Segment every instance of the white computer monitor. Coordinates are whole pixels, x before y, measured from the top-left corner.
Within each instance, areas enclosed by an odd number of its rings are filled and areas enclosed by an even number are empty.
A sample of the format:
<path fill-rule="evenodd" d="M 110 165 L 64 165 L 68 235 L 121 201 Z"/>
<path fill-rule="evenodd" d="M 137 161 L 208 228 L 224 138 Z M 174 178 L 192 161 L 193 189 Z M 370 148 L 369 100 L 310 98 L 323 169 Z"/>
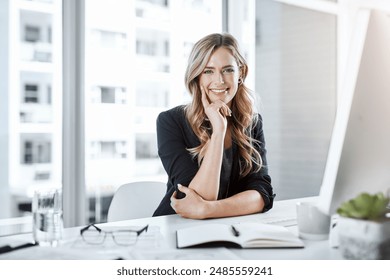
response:
<path fill-rule="evenodd" d="M 336 209 L 342 202 L 352 198 L 362 192 L 376 193 L 380 191 L 387 192 L 390 187 L 390 16 L 384 12 L 376 11 L 362 10 L 359 15 L 352 40 L 342 89 L 340 102 L 337 113 L 322 184 L 320 191 L 318 206 L 322 211 L 331 215 L 335 213 Z"/>

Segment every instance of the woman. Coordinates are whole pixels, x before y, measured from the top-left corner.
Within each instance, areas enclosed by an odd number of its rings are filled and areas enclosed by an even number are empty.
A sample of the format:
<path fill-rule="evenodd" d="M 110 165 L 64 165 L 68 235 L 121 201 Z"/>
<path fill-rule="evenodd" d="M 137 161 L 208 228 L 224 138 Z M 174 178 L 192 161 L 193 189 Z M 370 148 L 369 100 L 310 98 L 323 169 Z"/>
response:
<path fill-rule="evenodd" d="M 264 140 L 261 117 L 253 112 L 253 105 L 249 90 L 244 83 L 248 70 L 246 62 L 240 53 L 235 38 L 228 34 L 212 34 L 203 38 L 195 44 L 190 55 L 185 77 L 186 86 L 192 96 L 192 102 L 186 106 L 179 106 L 161 113 L 157 120 L 157 135 L 159 156 L 168 175 L 167 192 L 154 214 L 156 216 L 176 213 L 186 218 L 201 219 L 243 215 L 267 211 L 272 208 L 273 198 L 271 179 L 267 171 Z"/>

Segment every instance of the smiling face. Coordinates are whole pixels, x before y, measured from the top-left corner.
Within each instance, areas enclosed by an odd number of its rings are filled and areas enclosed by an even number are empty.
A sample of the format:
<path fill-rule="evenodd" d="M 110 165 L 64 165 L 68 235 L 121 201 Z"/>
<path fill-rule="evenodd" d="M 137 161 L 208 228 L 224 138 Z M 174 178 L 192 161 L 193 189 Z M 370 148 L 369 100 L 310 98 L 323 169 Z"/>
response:
<path fill-rule="evenodd" d="M 228 48 L 220 47 L 212 54 L 203 71 L 199 79 L 199 86 L 204 88 L 206 93 L 209 98 L 210 102 L 214 102 L 217 100 L 221 100 L 230 107 L 232 100 L 236 94 L 239 86 L 238 81 L 240 74 L 240 69 L 234 57 Z"/>

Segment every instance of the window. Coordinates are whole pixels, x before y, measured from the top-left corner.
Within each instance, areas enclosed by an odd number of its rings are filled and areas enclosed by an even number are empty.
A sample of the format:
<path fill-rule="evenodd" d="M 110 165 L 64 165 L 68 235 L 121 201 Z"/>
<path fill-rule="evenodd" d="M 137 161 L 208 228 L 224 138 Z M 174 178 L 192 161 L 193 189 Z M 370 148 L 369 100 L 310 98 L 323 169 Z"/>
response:
<path fill-rule="evenodd" d="M 52 89 L 51 85 L 47 85 L 47 96 L 46 100 L 47 104 L 52 104 Z"/>
<path fill-rule="evenodd" d="M 138 40 L 136 44 L 137 46 L 137 53 L 140 54 L 154 56 L 156 55 L 156 42 L 150 41 L 144 41 Z"/>
<path fill-rule="evenodd" d="M 0 65 L 0 86 L 1 90 L 0 99 L 0 133 L 1 137 L 0 154 L 5 156 L 0 157 L 0 219 L 18 217 L 22 224 L 11 228 L 22 231 L 31 231 L 31 201 L 34 190 L 49 186 L 55 188 L 62 188 L 62 86 L 61 81 L 62 73 L 61 52 L 62 28 L 62 0 L 31 1 L 21 0 L 19 1 L 0 1 L 0 35 L 0 55 L 2 63 Z M 8 235 L 15 232 L 4 230 L 0 226 L 0 236 L 6 231 Z"/>
<path fill-rule="evenodd" d="M 24 98 L 24 102 L 27 103 L 37 103 L 39 102 L 38 95 L 38 85 L 28 84 L 26 84 L 25 87 Z"/>
<path fill-rule="evenodd" d="M 22 146 L 21 152 L 22 150 L 22 164 L 34 164 L 47 163 L 51 163 L 51 142 L 50 135 L 44 134 L 22 134 L 21 137 Z"/>
<path fill-rule="evenodd" d="M 115 144 L 115 142 L 111 141 L 112 142 L 103 141 L 101 143 L 100 141 L 101 151 L 101 157 L 104 158 L 114 158 L 116 153 Z"/>
<path fill-rule="evenodd" d="M 87 196 L 90 203 L 90 220 L 98 222 L 104 221 L 108 206 L 104 201 L 121 185 L 128 182 L 140 180 L 151 180 L 166 181 L 166 175 L 157 154 L 155 123 L 158 113 L 176 105 L 183 104 L 187 95 L 183 81 L 187 58 L 183 51 L 189 51 L 182 48 L 184 42 L 192 44 L 205 34 L 222 31 L 222 18 L 221 1 L 197 1 L 197 15 L 193 15 L 191 9 L 184 9 L 194 1 L 144 1 L 138 0 L 134 1 L 120 0 L 115 2 L 115 6 L 110 0 L 86 0 L 85 31 L 85 108 L 86 116 L 85 131 Z M 181 28 L 185 23 L 186 31 Z"/>
<path fill-rule="evenodd" d="M 90 151 L 91 157 L 89 158 L 100 159 L 107 159 L 122 158 L 126 158 L 127 154 L 126 149 L 127 149 L 127 145 L 126 141 L 97 141 L 91 143 Z"/>
<path fill-rule="evenodd" d="M 20 121 L 23 123 L 33 123 L 40 124 L 53 122 L 53 114 L 51 85 L 52 83 L 52 73 L 41 73 L 33 71 L 23 71 L 20 75 L 20 85 L 21 89 L 19 109 Z"/>
<path fill-rule="evenodd" d="M 33 155 L 32 142 L 30 141 L 25 141 L 24 144 L 24 159 L 23 163 L 28 164 L 32 164 L 34 160 L 33 159 Z"/>
<path fill-rule="evenodd" d="M 101 87 L 101 102 L 104 103 L 115 103 L 115 88 L 105 87 Z"/>
<path fill-rule="evenodd" d="M 36 42 L 40 40 L 40 28 L 36 26 L 31 26 L 27 25 L 26 27 L 25 25 L 25 41 L 28 42 Z"/>
<path fill-rule="evenodd" d="M 119 104 L 124 104 L 128 101 L 127 100 L 126 88 L 118 86 L 93 86 L 91 92 L 91 103 L 98 103 Z"/>
<path fill-rule="evenodd" d="M 137 85 L 136 90 L 136 105 L 140 107 L 152 107 L 159 108 L 157 107 L 166 108 L 169 106 L 169 84 L 166 82 L 154 81 L 148 82 L 144 81 L 140 81 Z"/>
<path fill-rule="evenodd" d="M 60 2 L 59 0 L 54 4 L 49 4 L 41 5 L 33 2 L 31 6 L 23 7 L 23 0 L 21 6 L 16 8 L 20 9 L 20 24 L 21 28 L 20 33 L 21 42 L 18 42 L 21 53 L 21 60 L 27 61 L 52 62 L 52 48 L 53 44 L 52 39 L 52 32 L 53 16 L 57 17 L 57 11 L 50 8 Z M 43 6 L 48 6 L 48 9 L 42 9 Z M 39 8 L 33 8 L 35 4 Z"/>
<path fill-rule="evenodd" d="M 92 40 L 94 40 L 98 46 L 102 48 L 115 49 L 126 49 L 127 43 L 127 37 L 125 33 L 109 31 L 108 31 L 96 29 L 91 31 Z"/>
<path fill-rule="evenodd" d="M 158 158 L 157 149 L 157 145 L 156 138 L 155 134 L 137 134 L 136 137 L 136 159 L 149 159 Z"/>

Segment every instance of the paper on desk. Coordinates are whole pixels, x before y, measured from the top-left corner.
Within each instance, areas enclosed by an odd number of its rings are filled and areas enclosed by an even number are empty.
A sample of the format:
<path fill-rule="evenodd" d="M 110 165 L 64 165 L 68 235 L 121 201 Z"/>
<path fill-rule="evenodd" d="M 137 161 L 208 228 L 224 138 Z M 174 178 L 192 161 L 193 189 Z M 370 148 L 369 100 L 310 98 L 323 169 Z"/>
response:
<path fill-rule="evenodd" d="M 143 233 L 139 236 L 136 244 L 132 246 L 120 246 L 116 244 L 113 240 L 111 236 L 107 236 L 105 242 L 100 245 L 94 245 L 88 244 L 82 240 L 81 236 L 72 242 L 69 242 L 66 247 L 75 251 L 80 250 L 83 252 L 87 251 L 88 252 L 92 251 L 99 256 L 99 255 L 106 256 L 105 258 L 115 259 L 119 258 L 126 259 L 131 259 L 132 257 L 130 253 L 136 248 L 144 250 L 154 250 L 159 247 L 161 242 L 162 236 L 160 232 L 160 228 L 157 226 L 149 226 L 148 231 Z M 124 229 L 124 227 L 119 227 L 101 227 L 105 230 L 110 231 L 120 229 Z M 131 227 L 125 227 L 128 228 L 136 229 L 137 228 Z M 95 259 L 93 258 L 87 258 L 90 259 Z"/>
<path fill-rule="evenodd" d="M 131 251 L 137 248 L 144 250 L 150 249 L 155 250 L 160 245 L 161 237 L 159 227 L 153 226 L 148 229 L 148 231 L 140 235 L 137 243 L 132 246 L 120 246 L 115 244 L 110 236 L 107 236 L 105 242 L 101 245 L 91 245 L 84 242 L 80 235 L 62 241 L 59 247 L 45 247 L 39 246 L 18 250 L 3 254 L 0 254 L 0 259 L 19 260 L 79 260 L 84 259 L 88 260 L 111 259 L 132 259 Z M 105 230 L 112 230 L 111 228 L 105 227 Z"/>

